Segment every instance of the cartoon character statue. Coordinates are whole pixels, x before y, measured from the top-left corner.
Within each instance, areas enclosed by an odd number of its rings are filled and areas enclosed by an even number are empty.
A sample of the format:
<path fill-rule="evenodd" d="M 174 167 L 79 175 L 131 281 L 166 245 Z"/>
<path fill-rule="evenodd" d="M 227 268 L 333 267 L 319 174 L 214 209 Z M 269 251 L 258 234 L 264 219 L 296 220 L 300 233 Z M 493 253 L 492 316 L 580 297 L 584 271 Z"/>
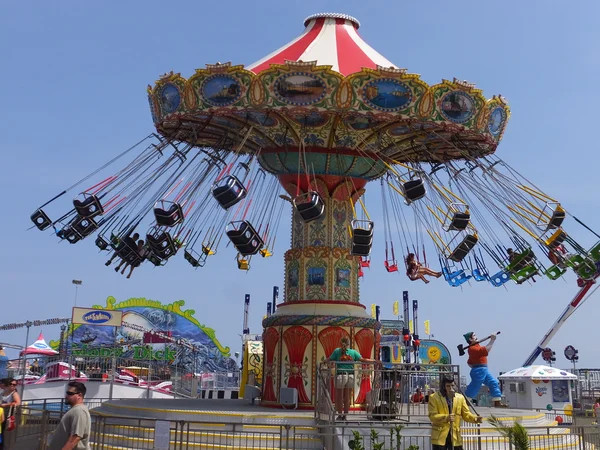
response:
<path fill-rule="evenodd" d="M 472 399 L 476 398 L 482 385 L 488 386 L 495 407 L 507 407 L 501 401 L 501 392 L 498 380 L 489 372 L 487 359 L 488 355 L 491 350 L 496 339 L 496 334 L 489 337 L 490 342 L 485 346 L 481 345 L 475 333 L 469 332 L 463 335 L 466 341 L 469 345 L 468 350 L 468 364 L 471 369 L 470 373 L 471 381 L 467 388 L 465 393 L 468 398 Z"/>

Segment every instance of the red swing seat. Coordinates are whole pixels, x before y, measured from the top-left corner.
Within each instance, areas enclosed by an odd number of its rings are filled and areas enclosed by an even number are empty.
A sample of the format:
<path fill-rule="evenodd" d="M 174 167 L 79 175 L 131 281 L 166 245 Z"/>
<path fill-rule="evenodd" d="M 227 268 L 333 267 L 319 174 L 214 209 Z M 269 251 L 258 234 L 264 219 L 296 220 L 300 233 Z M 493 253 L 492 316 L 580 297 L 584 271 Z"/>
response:
<path fill-rule="evenodd" d="M 398 270 L 398 266 L 396 261 L 394 260 L 386 260 L 384 263 L 387 272 L 391 273 L 399 271 Z"/>
<path fill-rule="evenodd" d="M 370 256 L 362 256 L 360 260 L 360 267 L 370 268 L 370 263 L 371 261 Z"/>

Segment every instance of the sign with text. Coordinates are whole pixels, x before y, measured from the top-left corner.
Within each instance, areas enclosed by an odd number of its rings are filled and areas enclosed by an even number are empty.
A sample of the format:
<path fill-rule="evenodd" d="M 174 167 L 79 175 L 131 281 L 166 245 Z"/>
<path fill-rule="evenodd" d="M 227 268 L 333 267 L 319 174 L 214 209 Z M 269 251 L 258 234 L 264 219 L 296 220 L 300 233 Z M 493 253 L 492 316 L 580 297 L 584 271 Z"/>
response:
<path fill-rule="evenodd" d="M 110 310 L 105 310 L 86 308 L 74 307 L 72 314 L 72 323 L 81 325 L 104 326 L 121 326 L 123 313 L 122 311 Z"/>
<path fill-rule="evenodd" d="M 134 353 L 132 359 L 137 360 L 173 361 L 176 359 L 176 350 L 166 347 L 159 350 L 154 349 L 152 346 L 133 346 Z M 123 356 L 124 350 L 120 347 L 99 347 L 84 345 L 78 346 L 73 344 L 72 355 L 78 357 L 96 357 L 109 358 L 114 356 L 118 358 Z"/>

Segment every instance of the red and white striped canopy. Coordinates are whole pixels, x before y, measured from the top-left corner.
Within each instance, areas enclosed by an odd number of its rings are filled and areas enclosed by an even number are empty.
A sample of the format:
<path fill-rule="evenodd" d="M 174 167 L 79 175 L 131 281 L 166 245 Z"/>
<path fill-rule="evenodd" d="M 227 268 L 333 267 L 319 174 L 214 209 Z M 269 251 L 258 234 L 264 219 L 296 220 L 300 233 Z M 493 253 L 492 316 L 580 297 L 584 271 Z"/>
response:
<path fill-rule="evenodd" d="M 357 19 L 344 14 L 328 13 L 314 14 L 305 19 L 305 29 L 302 35 L 258 61 L 245 67 L 249 70 L 258 73 L 269 68 L 271 64 L 283 64 L 287 61 L 298 61 L 309 62 L 316 61 L 318 65 L 331 65 L 332 69 L 346 76 L 360 71 L 363 67 L 375 69 L 377 66 L 398 68 L 367 44 L 358 34 L 357 30 L 360 25 Z"/>

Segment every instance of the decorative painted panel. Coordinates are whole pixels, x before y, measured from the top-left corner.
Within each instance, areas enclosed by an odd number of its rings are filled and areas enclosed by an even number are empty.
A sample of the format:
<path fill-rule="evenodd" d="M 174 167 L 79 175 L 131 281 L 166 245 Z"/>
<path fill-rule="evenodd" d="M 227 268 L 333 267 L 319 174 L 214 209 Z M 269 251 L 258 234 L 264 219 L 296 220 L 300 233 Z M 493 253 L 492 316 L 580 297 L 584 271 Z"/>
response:
<path fill-rule="evenodd" d="M 286 350 L 283 357 L 282 363 L 284 384 L 289 388 L 295 388 L 298 392 L 298 400 L 300 404 L 310 404 L 311 401 L 308 395 L 311 391 L 312 385 L 311 373 L 312 349 L 309 345 L 313 339 L 313 335 L 308 328 L 301 326 L 293 326 L 286 329 L 283 333 L 283 339 Z"/>

